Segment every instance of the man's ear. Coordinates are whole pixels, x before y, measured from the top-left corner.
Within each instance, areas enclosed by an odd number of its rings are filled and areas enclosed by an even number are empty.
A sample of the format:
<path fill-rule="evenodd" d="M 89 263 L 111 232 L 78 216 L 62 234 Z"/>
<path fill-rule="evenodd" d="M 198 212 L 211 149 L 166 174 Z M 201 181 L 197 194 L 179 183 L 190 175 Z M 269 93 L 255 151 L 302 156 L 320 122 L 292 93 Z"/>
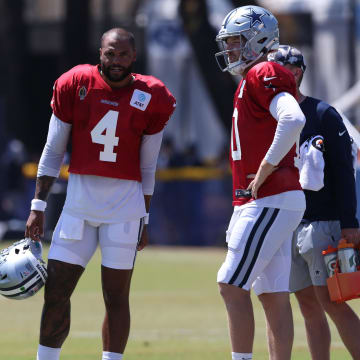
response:
<path fill-rule="evenodd" d="M 301 68 L 297 67 L 295 69 L 295 73 L 297 78 L 301 77 L 301 76 L 303 72 Z"/>

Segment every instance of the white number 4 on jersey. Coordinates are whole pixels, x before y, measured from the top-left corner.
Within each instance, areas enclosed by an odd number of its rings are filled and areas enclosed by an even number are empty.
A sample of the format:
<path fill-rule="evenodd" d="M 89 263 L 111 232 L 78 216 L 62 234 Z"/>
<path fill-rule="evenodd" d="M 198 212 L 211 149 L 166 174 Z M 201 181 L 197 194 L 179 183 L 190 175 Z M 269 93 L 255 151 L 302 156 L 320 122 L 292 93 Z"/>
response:
<path fill-rule="evenodd" d="M 115 136 L 118 118 L 119 113 L 117 111 L 109 110 L 106 114 L 93 129 L 91 132 L 91 138 L 93 143 L 101 144 L 104 145 L 104 150 L 100 152 L 99 157 L 100 161 L 116 162 L 117 155 L 114 151 L 114 147 L 118 145 L 119 138 Z"/>

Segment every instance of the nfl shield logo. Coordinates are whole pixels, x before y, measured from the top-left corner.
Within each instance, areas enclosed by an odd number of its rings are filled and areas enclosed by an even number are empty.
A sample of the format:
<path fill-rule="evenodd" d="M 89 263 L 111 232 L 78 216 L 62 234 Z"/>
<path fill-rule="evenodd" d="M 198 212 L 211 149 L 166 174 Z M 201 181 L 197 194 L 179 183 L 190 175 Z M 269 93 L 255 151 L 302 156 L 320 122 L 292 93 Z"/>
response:
<path fill-rule="evenodd" d="M 87 90 L 85 86 L 82 86 L 79 91 L 79 96 L 81 101 L 82 100 L 86 97 L 87 94 Z"/>

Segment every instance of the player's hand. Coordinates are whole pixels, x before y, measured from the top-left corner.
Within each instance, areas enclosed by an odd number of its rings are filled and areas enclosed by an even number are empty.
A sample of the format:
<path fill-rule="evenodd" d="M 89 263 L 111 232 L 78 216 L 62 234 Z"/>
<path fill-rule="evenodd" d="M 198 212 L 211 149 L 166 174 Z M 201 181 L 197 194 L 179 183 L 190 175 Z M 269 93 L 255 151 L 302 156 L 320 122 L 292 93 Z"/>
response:
<path fill-rule="evenodd" d="M 343 228 L 341 231 L 342 238 L 346 239 L 349 242 L 354 244 L 355 245 L 359 245 L 360 243 L 360 229 L 358 228 Z"/>
<path fill-rule="evenodd" d="M 40 236 L 44 236 L 44 213 L 43 211 L 31 210 L 26 225 L 25 238 L 31 238 L 31 239 L 36 241 L 40 241 Z"/>
<path fill-rule="evenodd" d="M 270 174 L 278 168 L 275 166 L 263 159 L 257 172 L 254 179 L 251 181 L 247 189 L 252 191 L 252 198 L 256 199 L 258 191 L 261 186 L 265 181 Z"/>
<path fill-rule="evenodd" d="M 145 247 L 148 245 L 148 239 L 147 224 L 146 226 L 144 223 L 143 228 L 141 235 L 140 240 L 137 246 L 137 250 L 140 251 Z"/>

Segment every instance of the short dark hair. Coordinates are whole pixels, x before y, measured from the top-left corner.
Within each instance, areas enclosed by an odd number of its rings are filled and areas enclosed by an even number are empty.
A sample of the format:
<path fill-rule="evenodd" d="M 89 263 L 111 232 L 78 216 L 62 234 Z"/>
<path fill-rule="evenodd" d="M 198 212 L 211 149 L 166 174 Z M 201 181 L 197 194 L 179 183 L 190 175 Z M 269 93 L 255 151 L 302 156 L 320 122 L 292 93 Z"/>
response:
<path fill-rule="evenodd" d="M 113 35 L 114 36 L 116 40 L 125 40 L 129 41 L 129 42 L 134 49 L 136 48 L 135 39 L 134 34 L 128 31 L 123 28 L 112 28 L 104 33 L 101 38 L 101 48 L 103 45 L 103 43 L 106 38 L 111 35 Z"/>

